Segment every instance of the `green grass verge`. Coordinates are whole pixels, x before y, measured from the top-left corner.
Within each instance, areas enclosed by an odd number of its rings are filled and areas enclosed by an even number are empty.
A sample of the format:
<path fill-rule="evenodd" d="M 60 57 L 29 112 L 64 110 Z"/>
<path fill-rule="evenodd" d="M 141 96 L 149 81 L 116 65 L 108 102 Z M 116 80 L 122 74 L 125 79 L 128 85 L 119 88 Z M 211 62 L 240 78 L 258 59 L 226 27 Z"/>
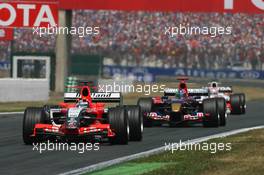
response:
<path fill-rule="evenodd" d="M 162 167 L 165 166 L 166 163 L 156 162 L 152 162 L 154 163 L 126 163 L 120 166 L 115 167 L 92 173 L 90 174 L 93 175 L 114 175 L 121 174 L 130 175 L 141 174 L 157 169 Z"/>
<path fill-rule="evenodd" d="M 88 174 L 95 175 L 111 175 L 115 174 L 142 175 L 163 175 L 167 174 L 174 175 L 239 175 L 243 174 L 254 175 L 262 175 L 264 171 L 264 150 L 263 152 L 264 144 L 264 129 L 260 130 L 257 130 L 224 138 L 214 139 L 208 141 L 207 143 L 231 143 L 232 147 L 231 151 L 218 151 L 217 153 L 213 154 L 208 151 L 176 151 L 172 154 L 171 152 L 167 152 L 139 159 L 118 165 L 99 171 Z"/>
<path fill-rule="evenodd" d="M 59 97 L 55 97 L 57 98 L 51 98 L 50 100 L 46 101 L 29 102 L 12 102 L 4 103 L 0 103 L 0 112 L 11 112 L 24 111 L 26 107 L 40 107 L 46 104 L 54 105 L 58 104 L 58 103 L 63 101 L 63 98 Z"/>

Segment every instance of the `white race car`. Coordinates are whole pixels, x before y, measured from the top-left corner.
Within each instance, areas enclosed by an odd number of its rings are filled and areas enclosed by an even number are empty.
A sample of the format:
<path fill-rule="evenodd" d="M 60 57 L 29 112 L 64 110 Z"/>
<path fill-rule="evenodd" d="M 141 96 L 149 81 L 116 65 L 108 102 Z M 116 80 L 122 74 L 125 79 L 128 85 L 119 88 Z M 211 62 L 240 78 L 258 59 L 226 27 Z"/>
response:
<path fill-rule="evenodd" d="M 226 101 L 226 110 L 228 114 L 245 114 L 246 110 L 246 105 L 245 94 L 243 93 L 233 93 L 232 87 L 230 86 L 225 87 L 221 86 L 218 86 L 221 84 L 217 82 L 210 82 L 208 87 L 202 87 L 207 90 L 208 90 L 208 96 L 207 98 L 214 98 L 221 97 L 225 99 Z M 206 98 L 207 97 L 204 97 L 202 98 Z"/>

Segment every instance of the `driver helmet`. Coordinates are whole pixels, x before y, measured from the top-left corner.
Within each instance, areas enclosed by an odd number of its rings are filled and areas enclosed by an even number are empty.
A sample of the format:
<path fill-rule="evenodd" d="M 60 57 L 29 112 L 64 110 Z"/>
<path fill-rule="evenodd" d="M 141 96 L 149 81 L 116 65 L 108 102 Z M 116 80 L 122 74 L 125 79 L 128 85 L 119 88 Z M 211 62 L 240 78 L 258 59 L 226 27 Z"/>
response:
<path fill-rule="evenodd" d="M 213 82 L 212 85 L 213 88 L 216 88 L 217 87 L 217 83 L 215 82 Z"/>
<path fill-rule="evenodd" d="M 211 85 L 210 89 L 209 87 L 210 93 L 211 95 L 215 95 L 218 94 L 219 88 L 218 90 L 218 86 L 216 82 L 212 82 Z"/>
<path fill-rule="evenodd" d="M 80 100 L 77 104 L 77 107 L 81 108 L 84 107 L 88 107 L 89 105 L 89 103 L 88 102 L 84 100 Z"/>
<path fill-rule="evenodd" d="M 187 93 L 185 89 L 180 89 L 179 92 L 179 96 L 180 98 L 184 98 L 187 97 Z"/>

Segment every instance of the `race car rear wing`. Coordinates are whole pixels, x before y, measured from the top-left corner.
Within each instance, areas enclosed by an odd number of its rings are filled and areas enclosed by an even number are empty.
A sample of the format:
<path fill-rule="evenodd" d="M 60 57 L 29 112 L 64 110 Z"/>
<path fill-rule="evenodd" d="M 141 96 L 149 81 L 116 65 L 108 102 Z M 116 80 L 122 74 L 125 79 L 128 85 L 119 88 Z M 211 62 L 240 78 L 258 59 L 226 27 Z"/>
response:
<path fill-rule="evenodd" d="M 176 96 L 177 93 L 179 93 L 178 89 L 166 88 L 164 91 L 164 96 Z"/>
<path fill-rule="evenodd" d="M 219 92 L 222 93 L 232 93 L 233 91 L 231 86 L 227 87 L 219 87 Z"/>
<path fill-rule="evenodd" d="M 206 89 L 188 89 L 188 95 L 191 96 L 207 96 L 209 95 L 209 91 Z M 164 90 L 164 96 L 177 96 L 175 95 L 179 93 L 179 90 L 178 89 L 174 89 L 168 88 Z"/>
<path fill-rule="evenodd" d="M 113 103 L 118 103 L 122 104 L 123 102 L 123 98 L 121 94 L 122 93 L 107 93 L 103 92 L 101 93 L 95 92 L 97 93 L 91 93 L 92 102 L 96 102 Z M 80 93 L 64 93 L 64 102 L 76 102 L 76 100 L 81 99 L 81 97 Z"/>
<path fill-rule="evenodd" d="M 208 96 L 209 95 L 209 91 L 205 89 L 188 89 L 188 92 L 189 96 Z"/>
<path fill-rule="evenodd" d="M 123 98 L 121 93 L 106 93 L 104 92 L 100 93 L 96 92 L 98 93 L 91 93 L 91 97 L 93 102 L 98 102 L 113 103 L 121 103 L 123 102 Z"/>

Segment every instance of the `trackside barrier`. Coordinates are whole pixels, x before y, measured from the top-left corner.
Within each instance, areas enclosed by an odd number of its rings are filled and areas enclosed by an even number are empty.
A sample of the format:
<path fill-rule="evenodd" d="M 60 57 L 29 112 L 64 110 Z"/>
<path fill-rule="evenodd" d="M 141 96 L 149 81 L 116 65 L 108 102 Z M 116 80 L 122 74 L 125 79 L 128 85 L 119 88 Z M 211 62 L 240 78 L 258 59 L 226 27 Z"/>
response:
<path fill-rule="evenodd" d="M 49 91 L 50 87 L 48 79 L 0 79 L 0 102 L 9 102 L 30 101 L 45 101 L 49 99 Z"/>
<path fill-rule="evenodd" d="M 146 82 L 146 80 L 151 81 L 155 81 L 156 77 L 159 76 L 170 76 L 174 77 L 178 76 L 182 76 L 197 77 L 215 79 L 234 79 L 257 80 L 263 80 L 264 78 L 264 71 L 250 70 L 236 70 L 224 69 L 214 70 L 198 69 L 176 68 L 164 68 L 142 67 L 133 67 L 115 66 L 105 65 L 104 64 L 102 74 L 103 72 L 103 76 L 110 77 L 122 76 L 121 77 L 133 76 L 135 80 L 140 81 Z"/>

